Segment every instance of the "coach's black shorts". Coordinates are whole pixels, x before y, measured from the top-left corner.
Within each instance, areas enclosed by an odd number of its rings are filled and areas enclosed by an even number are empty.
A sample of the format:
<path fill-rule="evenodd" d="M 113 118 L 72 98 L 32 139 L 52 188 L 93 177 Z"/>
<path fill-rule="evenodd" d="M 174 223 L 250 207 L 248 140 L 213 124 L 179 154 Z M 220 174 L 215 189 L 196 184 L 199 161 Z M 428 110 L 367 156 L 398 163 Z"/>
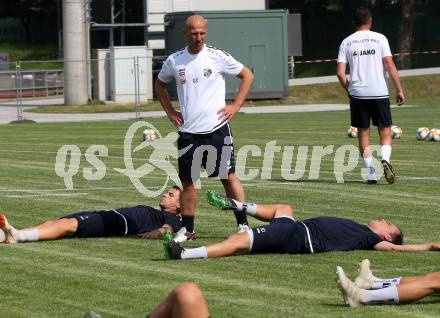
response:
<path fill-rule="evenodd" d="M 73 218 L 77 219 L 78 223 L 78 227 L 77 231 L 72 236 L 82 238 L 91 237 L 99 237 L 122 236 L 126 234 L 127 226 L 126 221 L 122 215 L 117 213 L 113 211 L 98 211 L 94 212 L 81 212 L 67 215 L 62 218 Z"/>
<path fill-rule="evenodd" d="M 179 172 L 179 178 L 183 181 L 191 182 L 199 179 L 201 166 L 205 168 L 209 177 L 219 177 L 226 180 L 228 173 L 235 172 L 234 152 L 233 150 L 232 135 L 229 124 L 226 124 L 213 132 L 208 134 L 195 134 L 179 132 L 178 145 L 179 155 L 181 150 L 187 148 L 186 152 L 179 156 L 178 160 Z"/>
<path fill-rule="evenodd" d="M 384 127 L 388 127 L 392 125 L 392 120 L 390 106 L 390 102 L 388 98 L 376 99 L 358 99 L 350 96 L 351 125 L 351 126 L 359 128 L 370 128 L 370 118 L 374 126 L 378 126 L 380 128 Z"/>
<path fill-rule="evenodd" d="M 301 254 L 309 253 L 306 247 L 306 232 L 305 228 L 301 223 L 297 222 L 290 218 L 286 217 L 280 217 L 272 220 L 270 224 L 252 229 L 253 235 L 253 243 L 251 249 L 251 253 L 278 253 Z"/>

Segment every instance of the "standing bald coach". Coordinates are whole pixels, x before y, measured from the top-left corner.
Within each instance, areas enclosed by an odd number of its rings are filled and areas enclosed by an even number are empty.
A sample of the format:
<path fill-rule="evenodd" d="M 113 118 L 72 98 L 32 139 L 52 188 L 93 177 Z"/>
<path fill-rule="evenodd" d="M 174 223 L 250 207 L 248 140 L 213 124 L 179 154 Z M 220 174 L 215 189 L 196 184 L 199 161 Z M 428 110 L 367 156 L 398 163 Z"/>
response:
<path fill-rule="evenodd" d="M 240 181 L 235 174 L 235 168 L 232 135 L 229 122 L 242 106 L 251 87 L 253 80 L 253 75 L 248 68 L 236 60 L 228 53 L 218 48 L 205 44 L 207 33 L 207 22 L 203 16 L 193 15 L 187 18 L 183 32 L 187 43 L 186 47 L 170 55 L 164 63 L 155 84 L 156 92 L 161 104 L 170 120 L 179 131 L 178 147 L 179 151 L 179 177 L 182 182 L 183 190 L 180 202 L 181 206 L 182 224 L 187 230 L 186 236 L 188 240 L 195 240 L 194 221 L 198 198 L 198 193 L 194 183 L 199 179 L 201 166 L 205 168 L 209 177 L 219 177 L 228 196 L 240 201 L 245 201 L 244 191 Z M 241 81 L 239 88 L 233 101 L 227 105 L 225 101 L 225 75 L 237 76 Z M 171 103 L 166 86 L 173 78 L 176 82 L 180 111 L 176 111 Z M 236 218 L 239 232 L 248 230 L 246 214 L 235 211 Z"/>

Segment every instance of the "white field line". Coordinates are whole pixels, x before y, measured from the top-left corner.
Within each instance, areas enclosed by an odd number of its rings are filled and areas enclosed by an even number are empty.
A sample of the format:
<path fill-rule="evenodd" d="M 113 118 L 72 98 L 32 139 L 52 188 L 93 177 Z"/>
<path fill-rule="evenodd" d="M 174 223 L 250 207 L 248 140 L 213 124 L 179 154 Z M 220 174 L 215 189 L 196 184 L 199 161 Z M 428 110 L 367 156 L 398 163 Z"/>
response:
<path fill-rule="evenodd" d="M 87 193 L 45 193 L 47 194 L 42 194 L 24 195 L 6 195 L 6 197 L 11 198 L 24 198 L 39 197 L 58 196 L 85 196 L 89 194 Z"/>
<path fill-rule="evenodd" d="M 392 163 L 398 163 L 399 165 L 410 166 L 416 165 L 418 164 L 426 166 L 427 165 L 438 166 L 438 161 L 416 160 L 412 160 L 394 159 Z M 52 154 L 56 156 L 57 152 L 32 151 L 10 150 L 1 150 L 0 148 L 0 152 L 15 153 L 23 153 Z M 109 159 L 122 160 L 120 164 L 123 164 L 124 156 L 108 156 L 104 157 L 98 156 L 99 159 L 105 160 Z M 321 158 L 323 163 L 328 162 L 338 162 L 341 160 L 335 160 L 331 155 L 326 155 Z M 29 164 L 47 165 L 45 162 L 37 161 L 26 161 L 26 166 L 22 166 L 16 165 L 18 167 L 22 167 L 24 168 L 29 167 Z M 132 157 L 133 162 L 139 161 L 144 163 L 147 159 L 147 157 L 142 157 L 140 158 Z M 305 159 L 309 162 L 311 158 L 311 155 L 306 157 L 296 155 L 293 159 Z M 263 158 L 263 156 L 247 156 L 247 160 L 250 161 L 254 159 Z M 403 157 L 413 157 L 420 158 L 420 156 L 418 155 L 411 156 L 411 155 L 404 154 Z M 7 162 L 3 162 L 4 165 L 9 165 L 13 166 L 14 165 Z M 255 167 L 247 165 L 247 167 L 252 168 L 259 168 Z M 274 158 L 274 162 L 275 161 L 282 158 Z M 166 162 L 169 160 L 164 160 L 161 162 Z M 50 166 L 55 166 L 51 162 Z M 264 150 L 264 147 L 259 147 L 263 150 Z M 9 159 L 4 159 L 5 161 L 9 161 Z M 84 156 L 83 152 L 80 156 Z M 292 159 L 292 162 L 296 162 L 296 161 Z M 173 159 L 172 162 L 177 161 Z M 359 164 L 361 161 L 359 158 Z M 273 169 L 277 169 L 275 166 Z M 312 148 L 314 146 L 309 146 Z"/>

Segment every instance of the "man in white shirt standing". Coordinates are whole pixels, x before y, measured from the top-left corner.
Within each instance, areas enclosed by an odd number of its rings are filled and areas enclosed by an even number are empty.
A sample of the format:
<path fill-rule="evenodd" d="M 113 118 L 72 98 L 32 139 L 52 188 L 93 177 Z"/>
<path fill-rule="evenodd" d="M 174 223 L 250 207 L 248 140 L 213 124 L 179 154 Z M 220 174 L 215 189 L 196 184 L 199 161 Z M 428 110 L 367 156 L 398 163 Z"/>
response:
<path fill-rule="evenodd" d="M 235 174 L 235 169 L 232 138 L 229 122 L 238 111 L 244 102 L 253 82 L 253 75 L 247 67 L 235 60 L 232 56 L 220 49 L 205 44 L 207 33 L 207 23 L 203 16 L 194 15 L 187 18 L 183 33 L 187 43 L 186 47 L 170 55 L 164 63 L 155 84 L 156 93 L 169 119 L 179 130 L 178 148 L 179 152 L 179 177 L 182 181 L 183 191 L 181 198 L 181 206 L 182 224 L 187 230 L 186 236 L 190 240 L 195 240 L 194 220 L 198 197 L 198 193 L 195 184 L 200 175 L 200 169 L 203 165 L 210 177 L 219 177 L 227 195 L 240 201 L 244 201 L 245 195 L 240 181 Z M 232 103 L 226 105 L 225 98 L 225 74 L 237 76 L 241 81 L 238 91 Z M 166 85 L 175 78 L 180 106 L 180 112 L 175 110 L 171 103 Z M 236 211 L 235 215 L 240 232 L 248 229 L 247 220 L 245 213 Z"/>
<path fill-rule="evenodd" d="M 372 161 L 372 153 L 370 147 L 370 119 L 378 128 L 380 139 L 382 163 L 386 180 L 390 184 L 394 183 L 396 174 L 390 163 L 392 141 L 391 132 L 392 121 L 386 75 L 388 73 L 396 90 L 396 100 L 398 105 L 402 105 L 406 101 L 396 67 L 393 61 L 387 38 L 382 34 L 371 31 L 372 19 L 370 9 L 361 6 L 353 13 L 353 22 L 357 31 L 344 39 L 341 44 L 339 50 L 337 68 L 337 75 L 341 84 L 348 94 L 350 99 L 351 125 L 358 128 L 359 148 L 368 172 L 367 184 L 377 184 L 377 179 Z M 347 62 L 350 68 L 350 81 L 345 75 Z"/>

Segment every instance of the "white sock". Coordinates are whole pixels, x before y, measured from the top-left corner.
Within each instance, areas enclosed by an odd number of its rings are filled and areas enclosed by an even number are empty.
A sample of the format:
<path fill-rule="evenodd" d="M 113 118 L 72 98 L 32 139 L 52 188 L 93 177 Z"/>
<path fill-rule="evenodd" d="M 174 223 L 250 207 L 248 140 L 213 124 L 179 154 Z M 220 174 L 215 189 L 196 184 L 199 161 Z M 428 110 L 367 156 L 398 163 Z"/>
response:
<path fill-rule="evenodd" d="M 385 161 L 390 162 L 390 160 L 392 149 L 391 145 L 381 145 L 380 150 L 382 158 L 382 160 L 387 160 Z"/>
<path fill-rule="evenodd" d="M 378 304 L 393 303 L 398 304 L 399 302 L 399 298 L 396 286 L 392 286 L 386 288 L 375 290 L 362 290 L 361 297 L 361 299 L 362 303 L 367 304 Z"/>
<path fill-rule="evenodd" d="M 26 230 L 27 231 L 13 229 L 11 232 L 16 238 L 18 243 L 19 242 L 29 242 L 38 241 L 39 239 L 39 231 L 38 229 Z"/>
<path fill-rule="evenodd" d="M 4 242 L 5 240 L 5 234 L 2 229 L 1 231 L 0 229 L 0 243 Z"/>
<path fill-rule="evenodd" d="M 253 216 L 255 216 L 257 212 L 257 205 L 254 203 L 243 203 L 238 201 L 234 199 L 231 200 L 235 203 L 237 207 L 237 211 L 243 212 L 248 215 Z"/>
<path fill-rule="evenodd" d="M 363 158 L 366 169 L 367 167 L 368 175 L 368 180 L 376 180 L 377 178 L 375 173 L 375 169 L 372 162 L 373 158 L 372 156 L 368 156 Z"/>
<path fill-rule="evenodd" d="M 401 277 L 396 278 L 384 279 L 378 278 L 373 276 L 373 284 L 371 288 L 372 289 L 381 289 L 386 288 L 391 286 L 395 286 L 400 284 Z"/>
<path fill-rule="evenodd" d="M 200 258 L 206 259 L 208 258 L 207 249 L 206 247 L 202 246 L 203 247 L 188 249 L 184 249 L 186 250 L 182 251 L 181 256 L 182 259 L 202 259 Z"/>

